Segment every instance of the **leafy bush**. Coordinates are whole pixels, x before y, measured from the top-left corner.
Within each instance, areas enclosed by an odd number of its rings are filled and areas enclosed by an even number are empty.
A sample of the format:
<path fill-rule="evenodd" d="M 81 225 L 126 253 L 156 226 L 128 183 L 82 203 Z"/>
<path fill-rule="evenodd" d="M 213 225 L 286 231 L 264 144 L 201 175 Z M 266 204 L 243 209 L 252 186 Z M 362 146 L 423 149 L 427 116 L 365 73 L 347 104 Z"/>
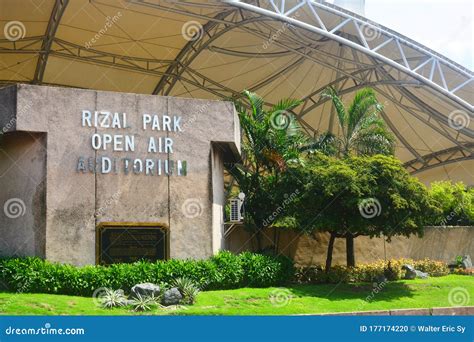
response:
<path fill-rule="evenodd" d="M 124 294 L 122 290 L 105 289 L 105 293 L 101 295 L 98 299 L 99 302 L 102 307 L 107 308 L 111 308 L 123 306 L 126 304 L 127 299 Z"/>
<path fill-rule="evenodd" d="M 172 286 L 176 287 L 179 291 L 183 297 L 182 301 L 180 301 L 184 304 L 194 304 L 196 298 L 200 290 L 189 278 L 183 277 L 184 278 L 179 278 L 175 279 L 172 283 Z"/>
<path fill-rule="evenodd" d="M 245 269 L 244 280 L 244 284 L 249 287 L 267 287 L 276 284 L 283 284 L 287 279 L 291 279 L 294 272 L 293 264 L 290 259 L 283 257 L 273 257 L 266 255 L 256 254 L 248 252 L 243 252 L 240 257 L 244 271 Z"/>
<path fill-rule="evenodd" d="M 432 260 L 425 258 L 427 259 L 414 261 L 413 265 L 414 265 L 415 269 L 428 273 L 431 276 L 443 276 L 449 274 L 449 269 L 446 263 L 445 263 L 441 261 L 436 261 Z"/>
<path fill-rule="evenodd" d="M 235 288 L 253 286 L 275 286 L 280 285 L 292 279 L 294 270 L 292 262 L 288 258 L 280 257 L 263 256 L 258 254 L 244 253 L 237 255 L 227 252 L 221 252 L 207 260 L 176 260 L 160 261 L 153 263 L 141 261 L 131 264 L 116 264 L 109 266 L 91 266 L 77 267 L 65 264 L 54 263 L 34 257 L 0 259 L 0 283 L 5 283 L 9 291 L 24 292 L 48 293 L 87 296 L 91 296 L 96 289 L 103 288 L 121 289 L 126 292 L 130 291 L 131 287 L 138 283 L 150 282 L 157 284 L 170 284 L 177 278 L 188 278 L 201 290 Z"/>
<path fill-rule="evenodd" d="M 405 264 L 412 264 L 416 269 L 427 273 L 431 276 L 441 276 L 449 274 L 449 270 L 446 263 L 427 259 L 415 261 L 411 259 L 393 259 L 386 263 L 383 261 L 379 261 L 367 264 L 361 264 L 356 267 L 348 267 L 340 265 L 333 266 L 327 274 L 322 266 L 299 267 L 295 273 L 295 281 L 302 283 L 337 283 L 342 282 L 346 283 L 353 282 L 372 282 L 379 277 L 384 276 L 389 280 L 396 280 L 403 279 L 405 272 L 401 267 Z"/>
<path fill-rule="evenodd" d="M 155 307 L 160 304 L 159 303 L 159 298 L 158 298 L 151 296 L 143 296 L 139 294 L 137 294 L 137 296 L 132 300 L 131 305 L 132 306 L 134 311 L 139 312 L 145 311 L 149 311 L 154 307 Z"/>
<path fill-rule="evenodd" d="M 435 201 L 437 206 L 442 209 L 441 213 L 430 218 L 430 224 L 439 226 L 452 225 L 470 225 L 474 224 L 474 188 L 469 188 L 462 182 L 453 183 L 450 181 L 440 181 L 431 183 L 430 195 Z"/>
<path fill-rule="evenodd" d="M 453 271 L 453 273 L 459 275 L 463 275 L 474 276 L 474 268 L 470 268 L 466 269 L 462 268 L 455 268 Z"/>

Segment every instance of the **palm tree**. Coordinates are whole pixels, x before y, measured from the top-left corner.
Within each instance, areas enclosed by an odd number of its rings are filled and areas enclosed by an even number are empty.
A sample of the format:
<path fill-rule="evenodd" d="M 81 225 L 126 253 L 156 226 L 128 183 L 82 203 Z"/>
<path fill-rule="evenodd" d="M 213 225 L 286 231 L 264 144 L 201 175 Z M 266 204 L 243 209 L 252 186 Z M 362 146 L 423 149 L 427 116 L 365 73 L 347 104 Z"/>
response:
<path fill-rule="evenodd" d="M 395 140 L 392 134 L 388 130 L 384 122 L 378 115 L 383 109 L 383 107 L 376 98 L 374 90 L 370 88 L 364 88 L 357 92 L 348 108 L 345 107 L 341 99 L 334 88 L 328 87 L 322 95 L 332 100 L 337 115 L 341 132 L 340 136 L 335 138 L 339 157 L 346 158 L 351 154 L 362 155 L 373 155 L 377 154 L 394 155 L 394 144 Z M 346 233 L 346 252 L 347 266 L 355 266 L 354 247 L 354 237 L 351 233 Z M 330 265 L 331 255 L 335 237 L 331 235 L 328 248 L 327 264 Z"/>
<path fill-rule="evenodd" d="M 330 87 L 324 91 L 323 96 L 331 99 L 337 114 L 338 119 L 341 130 L 341 134 L 338 138 L 338 148 L 340 156 L 347 157 L 351 152 L 360 155 L 373 155 L 378 154 L 393 155 L 394 151 L 394 137 L 388 130 L 384 121 L 377 115 L 383 110 L 383 106 L 377 100 L 374 90 L 370 88 L 364 88 L 356 93 L 350 105 L 347 109 L 334 88 Z"/>
<path fill-rule="evenodd" d="M 241 101 L 234 101 L 239 116 L 241 128 L 244 136 L 242 144 L 243 163 L 231 166 L 228 171 L 238 183 L 240 191 L 245 192 L 245 208 L 246 214 L 244 220 L 246 227 L 255 233 L 258 251 L 262 249 L 262 231 L 268 223 L 268 219 L 283 200 L 277 196 L 276 185 L 281 174 L 285 172 L 289 164 L 302 162 L 302 156 L 305 151 L 302 147 L 308 145 L 308 138 L 301 130 L 291 111 L 301 103 L 299 100 L 289 99 L 282 100 L 269 109 L 265 108 L 263 99 L 254 93 L 243 91 L 245 103 Z"/>

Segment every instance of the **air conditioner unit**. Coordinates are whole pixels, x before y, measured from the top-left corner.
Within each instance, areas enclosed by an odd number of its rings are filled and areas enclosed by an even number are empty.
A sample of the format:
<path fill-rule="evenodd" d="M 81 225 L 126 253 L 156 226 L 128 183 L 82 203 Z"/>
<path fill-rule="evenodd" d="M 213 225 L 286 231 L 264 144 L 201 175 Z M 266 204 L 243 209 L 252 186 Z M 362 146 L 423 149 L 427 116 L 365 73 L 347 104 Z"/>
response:
<path fill-rule="evenodd" d="M 243 220 L 242 209 L 242 201 L 238 198 L 234 198 L 230 199 L 230 222 L 240 222 Z"/>

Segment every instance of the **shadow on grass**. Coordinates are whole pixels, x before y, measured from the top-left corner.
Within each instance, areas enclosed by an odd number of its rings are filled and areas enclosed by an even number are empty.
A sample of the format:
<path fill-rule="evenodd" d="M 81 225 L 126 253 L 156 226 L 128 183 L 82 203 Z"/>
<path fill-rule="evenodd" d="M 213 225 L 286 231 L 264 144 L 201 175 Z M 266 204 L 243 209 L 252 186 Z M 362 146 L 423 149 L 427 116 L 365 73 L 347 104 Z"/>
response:
<path fill-rule="evenodd" d="M 408 286 L 407 284 L 399 282 L 389 282 L 385 283 L 382 283 L 377 286 L 371 283 L 349 284 L 344 283 L 336 284 L 325 284 L 299 285 L 291 286 L 290 290 L 295 296 L 302 297 L 317 297 L 331 300 L 332 301 L 356 299 L 363 299 L 370 298 L 371 302 L 384 301 L 395 301 L 401 298 L 413 297 L 415 291 Z"/>

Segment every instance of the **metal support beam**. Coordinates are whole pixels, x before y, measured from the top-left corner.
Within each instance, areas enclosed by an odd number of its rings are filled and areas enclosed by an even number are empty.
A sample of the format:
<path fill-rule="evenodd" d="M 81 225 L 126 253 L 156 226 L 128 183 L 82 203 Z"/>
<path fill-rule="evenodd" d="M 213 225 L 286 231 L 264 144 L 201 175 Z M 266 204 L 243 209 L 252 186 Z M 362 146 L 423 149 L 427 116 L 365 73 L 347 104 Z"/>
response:
<path fill-rule="evenodd" d="M 56 0 L 49 20 L 44 38 L 42 44 L 41 51 L 38 58 L 37 65 L 35 71 L 34 77 L 32 83 L 35 84 L 42 84 L 45 70 L 47 63 L 48 57 L 50 53 L 54 38 L 60 22 L 61 18 L 63 15 L 69 1 L 70 0 Z"/>
<path fill-rule="evenodd" d="M 465 148 L 461 148 L 457 146 L 439 151 L 428 154 L 421 156 L 424 162 L 420 162 L 417 158 L 404 163 L 404 166 L 408 169 L 411 174 L 419 173 L 427 170 L 446 165 L 451 163 L 474 159 L 474 153 L 467 153 L 465 149 L 474 148 L 474 143 L 468 143 L 470 144 L 465 144 Z"/>

